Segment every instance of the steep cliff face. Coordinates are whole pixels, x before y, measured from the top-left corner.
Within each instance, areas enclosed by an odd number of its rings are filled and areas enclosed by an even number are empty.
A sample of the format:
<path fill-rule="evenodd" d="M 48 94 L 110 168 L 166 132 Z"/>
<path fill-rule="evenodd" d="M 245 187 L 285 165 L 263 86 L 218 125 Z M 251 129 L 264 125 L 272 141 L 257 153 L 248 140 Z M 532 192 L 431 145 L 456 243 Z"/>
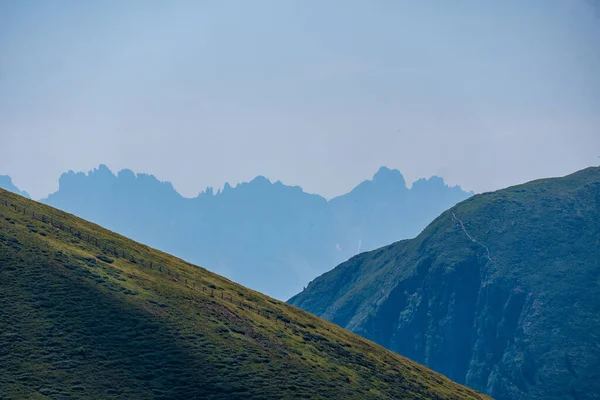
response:
<path fill-rule="evenodd" d="M 600 399 L 600 227 L 600 168 L 590 168 L 563 178 L 541 180 L 495 192 L 474 196 L 443 213 L 416 238 L 399 242 L 371 252 L 360 254 L 313 281 L 306 290 L 291 299 L 290 303 L 317 314 L 444 374 L 452 379 L 487 393 L 498 399 Z"/>

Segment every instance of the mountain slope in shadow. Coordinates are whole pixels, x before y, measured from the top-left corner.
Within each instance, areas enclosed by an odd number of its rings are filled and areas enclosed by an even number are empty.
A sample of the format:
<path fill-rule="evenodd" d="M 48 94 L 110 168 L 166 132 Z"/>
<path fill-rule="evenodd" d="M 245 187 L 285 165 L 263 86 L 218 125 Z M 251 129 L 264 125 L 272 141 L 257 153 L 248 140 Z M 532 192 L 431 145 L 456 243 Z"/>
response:
<path fill-rule="evenodd" d="M 552 399 L 597 400 L 600 393 L 600 342 L 597 334 L 600 330 L 600 167 L 586 169 L 562 178 L 544 179 L 494 192 L 474 196 L 447 210 L 414 239 L 404 240 L 354 257 L 316 279 L 289 302 L 361 335 L 414 360 L 422 363 L 454 380 L 486 393 L 499 400 Z"/>

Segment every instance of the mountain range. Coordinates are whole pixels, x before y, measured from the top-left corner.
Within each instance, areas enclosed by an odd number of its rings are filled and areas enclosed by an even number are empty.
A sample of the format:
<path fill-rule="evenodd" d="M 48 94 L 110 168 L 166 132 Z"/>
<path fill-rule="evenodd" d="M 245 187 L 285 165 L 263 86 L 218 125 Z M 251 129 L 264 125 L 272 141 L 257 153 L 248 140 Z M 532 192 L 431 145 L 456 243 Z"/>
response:
<path fill-rule="evenodd" d="M 488 394 L 498 400 L 599 400 L 600 393 L 600 168 L 592 167 L 561 178 L 543 179 L 493 192 L 475 195 L 444 212 L 415 238 L 401 241 L 353 257 L 310 283 L 306 289 L 288 301 L 292 304 L 359 334 L 472 388 Z"/>
<path fill-rule="evenodd" d="M 440 177 L 416 180 L 409 190 L 401 172 L 381 167 L 371 180 L 364 181 L 347 194 L 328 200 L 318 195 L 305 193 L 299 186 L 287 186 L 279 181 L 273 182 L 262 176 L 233 187 L 228 184 L 215 193 L 210 187 L 193 199 L 182 197 L 169 182 L 161 182 L 152 175 L 136 173 L 126 169 L 114 174 L 103 164 L 86 174 L 69 171 L 59 178 L 59 190 L 40 201 L 102 225 L 114 231 L 201 265 L 253 289 L 283 300 L 299 292 L 312 279 L 359 252 L 376 248 L 403 238 L 414 237 L 432 220 L 444 210 L 471 195 L 458 187 L 448 187 Z"/>
<path fill-rule="evenodd" d="M 140 399 L 180 400 L 189 399 L 394 399 L 483 400 L 488 398 L 395 353 L 301 310 L 246 288 L 207 270 L 136 242 L 69 214 L 0 189 L 0 399 Z"/>

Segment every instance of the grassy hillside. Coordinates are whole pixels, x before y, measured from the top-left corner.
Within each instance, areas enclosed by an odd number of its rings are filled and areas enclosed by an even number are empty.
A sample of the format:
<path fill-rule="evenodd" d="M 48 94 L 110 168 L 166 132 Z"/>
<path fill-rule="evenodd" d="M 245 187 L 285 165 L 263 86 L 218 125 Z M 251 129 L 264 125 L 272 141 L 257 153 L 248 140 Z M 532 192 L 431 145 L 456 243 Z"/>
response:
<path fill-rule="evenodd" d="M 539 180 L 491 193 L 477 195 L 460 203 L 438 217 L 417 238 L 403 241 L 354 257 L 311 283 L 306 290 L 291 299 L 290 303 L 330 320 L 444 374 L 454 380 L 490 394 L 497 399 L 555 399 L 600 400 L 600 229 L 600 168 L 589 168 L 565 177 Z"/>
<path fill-rule="evenodd" d="M 480 399 L 485 397 L 458 385 L 422 366 L 305 312 L 250 290 L 200 268 L 52 208 L 0 189 L 0 399 L 30 399 L 125 398 L 129 399 L 334 398 Z"/>

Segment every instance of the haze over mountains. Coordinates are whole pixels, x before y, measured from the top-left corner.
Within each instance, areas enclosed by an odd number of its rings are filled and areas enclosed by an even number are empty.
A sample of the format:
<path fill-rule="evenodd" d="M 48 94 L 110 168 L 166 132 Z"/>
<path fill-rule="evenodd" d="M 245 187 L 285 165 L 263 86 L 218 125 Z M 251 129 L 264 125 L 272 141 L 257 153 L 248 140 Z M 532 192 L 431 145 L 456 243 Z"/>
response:
<path fill-rule="evenodd" d="M 416 238 L 402 241 L 354 257 L 313 281 L 305 291 L 290 299 L 290 303 L 338 324 L 418 362 L 422 363 L 456 381 L 488 394 L 498 400 L 596 400 L 600 398 L 600 214 L 600 167 L 592 167 L 561 178 L 543 179 L 491 193 L 476 195 L 445 211 Z"/>
<path fill-rule="evenodd" d="M 122 170 L 115 175 L 104 164 L 87 174 L 68 172 L 60 177 L 58 191 L 40 201 L 103 225 L 110 229 L 203 266 L 254 289 L 284 300 L 298 292 L 312 279 L 359 252 L 376 248 L 402 238 L 414 237 L 432 220 L 444 210 L 471 195 L 458 187 L 448 187 L 440 177 L 415 181 L 409 190 L 400 171 L 381 167 L 371 180 L 364 181 L 348 193 L 328 201 L 319 195 L 305 193 L 300 187 L 270 181 L 261 175 L 250 182 L 231 186 L 225 183 L 224 190 L 215 192 L 210 187 L 195 198 L 184 198 L 167 182 L 161 182 L 151 175 Z"/>

